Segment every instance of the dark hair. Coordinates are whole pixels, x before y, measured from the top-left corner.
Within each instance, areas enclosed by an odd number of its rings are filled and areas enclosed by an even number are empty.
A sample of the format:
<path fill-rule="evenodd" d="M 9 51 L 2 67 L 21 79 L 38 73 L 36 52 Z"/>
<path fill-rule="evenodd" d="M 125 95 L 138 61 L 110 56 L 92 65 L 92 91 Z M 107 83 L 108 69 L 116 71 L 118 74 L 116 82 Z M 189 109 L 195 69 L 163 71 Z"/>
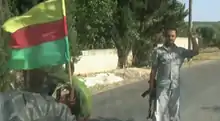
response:
<path fill-rule="evenodd" d="M 165 29 L 165 33 L 167 33 L 169 31 L 175 31 L 177 35 L 177 29 L 173 27 L 170 27 Z"/>

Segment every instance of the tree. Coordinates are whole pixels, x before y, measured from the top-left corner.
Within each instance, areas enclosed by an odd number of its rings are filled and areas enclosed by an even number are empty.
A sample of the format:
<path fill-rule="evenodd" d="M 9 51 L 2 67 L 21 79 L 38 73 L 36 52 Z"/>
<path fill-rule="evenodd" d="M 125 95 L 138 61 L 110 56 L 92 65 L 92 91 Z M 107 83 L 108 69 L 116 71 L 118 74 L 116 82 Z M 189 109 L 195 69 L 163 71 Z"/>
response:
<path fill-rule="evenodd" d="M 130 10 L 130 2 L 128 1 L 116 0 L 118 1 L 106 0 L 90 0 L 86 1 L 82 0 L 77 0 L 76 3 L 77 7 L 76 20 L 76 28 L 78 36 L 77 42 L 78 41 L 81 48 L 86 49 L 101 49 L 112 48 L 116 47 L 118 54 L 118 67 L 121 68 L 125 65 L 127 58 L 127 56 L 129 52 L 131 47 L 132 33 L 132 24 L 131 20 L 132 18 Z"/>
<path fill-rule="evenodd" d="M 1 80 L 0 87 L 0 91 L 4 91 L 10 88 L 9 86 L 11 78 L 12 80 L 14 76 L 12 77 L 13 74 L 9 72 L 9 71 L 5 65 L 7 65 L 8 56 L 7 52 L 8 48 L 7 43 L 8 41 L 7 40 L 9 39 L 9 35 L 6 33 L 1 29 L 0 30 L 0 40 L 1 38 L 0 47 L 0 76 Z M 9 7 L 10 7 L 8 1 L 6 0 L 1 0 L 0 3 L 0 25 L 2 25 L 6 19 L 14 14 L 10 12 Z"/>
<path fill-rule="evenodd" d="M 131 6 L 130 7 L 130 2 L 129 0 L 127 1 L 122 0 L 118 0 L 116 1 L 117 5 L 115 9 L 113 18 L 114 20 L 114 25 L 112 31 L 112 35 L 115 46 L 117 50 L 118 60 L 118 68 L 123 68 L 126 66 L 127 58 L 128 55 L 131 49 L 131 46 L 133 41 L 132 32 L 132 28 L 134 24 L 133 24 Z"/>
<path fill-rule="evenodd" d="M 215 42 L 216 33 L 213 27 L 209 27 L 203 26 L 205 27 L 198 27 L 197 30 L 200 35 L 202 38 L 202 42 L 203 46 L 209 46 L 213 44 L 215 44 L 214 40 Z"/>
<path fill-rule="evenodd" d="M 110 0 L 101 0 L 103 1 L 97 0 L 76 0 L 76 14 L 75 12 L 76 18 L 76 25 L 77 37 L 77 41 L 79 44 L 80 48 L 85 49 L 99 49 L 112 48 L 114 47 L 114 43 L 112 42 L 111 31 L 110 31 L 113 26 L 113 19 L 112 17 L 115 4 L 115 2 Z"/>
<path fill-rule="evenodd" d="M 182 26 L 185 25 L 184 19 L 187 15 L 188 13 L 186 9 L 185 11 L 185 5 L 178 1 L 174 0 L 168 0 L 164 1 L 156 1 L 157 5 L 154 5 L 154 2 L 150 1 L 145 1 L 141 4 L 146 6 L 138 6 L 136 10 L 137 20 L 140 24 L 139 25 L 139 32 L 140 36 L 138 40 L 134 43 L 132 48 L 133 56 L 133 65 L 136 66 L 149 65 L 150 61 L 150 54 L 153 47 L 159 42 L 163 41 L 162 35 L 163 33 L 163 29 L 169 27 L 175 27 L 177 28 Z M 142 13 L 140 14 L 137 13 Z"/>

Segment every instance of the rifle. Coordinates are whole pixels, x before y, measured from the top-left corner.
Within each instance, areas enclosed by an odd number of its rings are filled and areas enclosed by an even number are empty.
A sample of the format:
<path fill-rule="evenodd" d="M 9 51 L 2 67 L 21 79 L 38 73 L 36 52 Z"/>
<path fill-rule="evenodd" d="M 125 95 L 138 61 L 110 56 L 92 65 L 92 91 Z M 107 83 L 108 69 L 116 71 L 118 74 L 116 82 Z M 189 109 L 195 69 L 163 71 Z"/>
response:
<path fill-rule="evenodd" d="M 150 95 L 150 89 L 149 89 L 145 91 L 141 94 L 142 97 L 145 98 L 149 93 Z"/>
<path fill-rule="evenodd" d="M 149 104 L 148 115 L 147 119 L 152 119 L 154 115 L 154 111 L 156 107 L 156 80 L 154 80 L 154 87 L 153 91 L 149 89 L 143 92 L 141 95 L 143 98 L 147 96 L 148 94 L 149 96 Z M 149 80 L 148 83 L 150 83 Z"/>
<path fill-rule="evenodd" d="M 148 95 L 151 95 L 150 93 L 156 93 L 154 92 L 149 92 L 152 90 L 149 89 L 145 91 L 140 95 L 144 98 Z M 155 87 L 154 91 L 156 88 L 156 78 L 154 81 L 154 89 Z M 150 81 L 147 82 L 150 83 Z M 152 96 L 153 96 L 154 95 L 152 95 Z"/>

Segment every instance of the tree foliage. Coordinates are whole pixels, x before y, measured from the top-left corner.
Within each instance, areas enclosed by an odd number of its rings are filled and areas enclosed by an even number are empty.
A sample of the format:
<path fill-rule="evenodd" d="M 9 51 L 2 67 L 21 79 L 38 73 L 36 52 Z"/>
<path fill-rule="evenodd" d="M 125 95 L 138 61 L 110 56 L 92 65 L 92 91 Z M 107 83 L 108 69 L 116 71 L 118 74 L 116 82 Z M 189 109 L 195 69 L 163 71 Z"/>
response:
<path fill-rule="evenodd" d="M 133 65 L 138 66 L 149 65 L 150 59 L 150 55 L 151 51 L 155 44 L 156 44 L 163 41 L 163 30 L 168 27 L 172 27 L 179 28 L 184 26 L 185 24 L 184 19 L 187 15 L 189 11 L 185 10 L 185 5 L 178 1 L 174 0 L 167 0 L 162 2 L 158 5 L 158 3 L 157 2 L 157 7 L 151 7 L 148 5 L 151 5 L 150 0 L 149 3 L 141 3 L 143 4 L 147 4 L 148 6 L 138 6 L 141 8 L 137 9 L 137 10 L 136 14 L 141 13 L 137 19 L 139 23 L 139 39 L 135 41 L 135 42 L 132 49 L 133 53 Z"/>
<path fill-rule="evenodd" d="M 113 11 L 115 6 L 115 2 L 111 0 L 77 0 L 75 1 L 76 7 L 76 14 L 75 12 L 76 18 L 76 29 L 78 34 L 77 39 L 79 46 L 83 49 L 99 49 L 112 48 L 115 46 L 114 45 L 111 39 L 111 31 L 110 31 L 113 25 L 113 17 L 112 19 Z"/>
<path fill-rule="evenodd" d="M 8 39 L 10 38 L 8 33 L 5 33 L 0 27 L 0 41 L 1 39 L 0 46 L 0 76 L 1 80 L 0 85 L 0 91 L 2 91 L 6 90 L 10 88 L 9 85 L 11 81 L 9 81 L 14 79 L 15 79 L 15 78 L 11 72 L 7 69 L 6 65 L 7 65 L 8 58 L 8 54 L 7 52 L 8 48 L 7 44 L 8 46 Z M 0 24 L 1 26 L 4 22 L 6 20 L 10 17 L 14 15 L 14 13 L 10 11 L 11 7 L 10 9 L 10 3 L 8 1 L 4 0 L 3 1 L 1 0 L 0 3 Z"/>
<path fill-rule="evenodd" d="M 197 27 L 196 30 L 198 32 L 202 39 L 202 43 L 203 47 L 211 46 L 215 46 L 219 47 L 220 43 L 220 26 L 199 26 L 201 27 Z"/>

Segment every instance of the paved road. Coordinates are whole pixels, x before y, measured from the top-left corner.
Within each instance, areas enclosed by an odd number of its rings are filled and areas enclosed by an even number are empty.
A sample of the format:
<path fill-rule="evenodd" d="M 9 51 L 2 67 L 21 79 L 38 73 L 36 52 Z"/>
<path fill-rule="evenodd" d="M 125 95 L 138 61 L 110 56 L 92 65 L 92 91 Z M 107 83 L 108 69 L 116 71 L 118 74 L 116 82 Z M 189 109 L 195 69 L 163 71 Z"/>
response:
<path fill-rule="evenodd" d="M 181 78 L 182 79 L 181 86 L 182 84 L 181 91 L 181 115 L 182 121 L 220 121 L 220 88 L 220 71 L 220 61 L 213 61 L 190 67 L 183 68 Z M 147 86 L 147 81 L 143 81 L 128 85 L 106 92 L 94 96 L 94 108 L 93 115 L 94 121 L 146 121 L 145 117 L 146 117 L 148 107 L 147 106 L 147 99 L 140 98 L 140 94 L 144 91 Z"/>

